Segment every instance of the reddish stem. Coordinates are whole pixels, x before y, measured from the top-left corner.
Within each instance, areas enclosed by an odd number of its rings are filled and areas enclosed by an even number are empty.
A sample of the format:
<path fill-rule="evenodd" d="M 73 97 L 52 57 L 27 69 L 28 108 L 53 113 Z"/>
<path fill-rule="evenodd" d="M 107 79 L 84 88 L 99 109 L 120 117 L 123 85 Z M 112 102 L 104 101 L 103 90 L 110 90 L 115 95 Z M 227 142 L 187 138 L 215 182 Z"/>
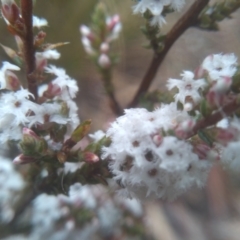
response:
<path fill-rule="evenodd" d="M 34 76 L 35 64 L 35 53 L 33 35 L 32 19 L 32 15 L 33 5 L 32 0 L 21 0 L 21 13 L 23 21 L 25 28 L 25 34 L 23 38 L 22 37 L 24 48 L 24 58 L 26 67 L 26 71 L 28 86 L 29 91 L 34 95 L 35 99 L 36 102 L 37 100 L 37 84 L 36 80 Z"/>
<path fill-rule="evenodd" d="M 189 9 L 179 20 L 174 26 L 170 32 L 166 36 L 164 48 L 162 52 L 158 53 L 155 52 L 153 58 L 147 71 L 135 96 L 132 101 L 128 106 L 128 108 L 130 108 L 134 107 L 138 104 L 140 97 L 144 95 L 148 90 L 156 74 L 159 67 L 165 58 L 165 57 L 172 46 L 179 37 L 190 27 L 196 25 L 198 18 L 199 15 L 206 5 L 208 4 L 209 0 L 197 0 Z"/>

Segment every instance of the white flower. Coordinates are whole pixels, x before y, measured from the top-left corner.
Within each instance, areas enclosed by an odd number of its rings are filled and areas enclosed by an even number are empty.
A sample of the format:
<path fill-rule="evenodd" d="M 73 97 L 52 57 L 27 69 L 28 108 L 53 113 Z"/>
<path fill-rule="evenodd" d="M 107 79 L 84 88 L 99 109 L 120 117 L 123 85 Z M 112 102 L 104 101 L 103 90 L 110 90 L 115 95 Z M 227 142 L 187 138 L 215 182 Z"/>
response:
<path fill-rule="evenodd" d="M 174 10 L 179 11 L 181 10 L 185 3 L 185 0 L 141 0 L 134 6 L 133 7 L 133 11 L 136 15 L 136 13 L 140 13 L 142 14 L 146 12 L 148 10 L 152 13 L 153 17 L 152 21 L 151 19 L 151 24 L 153 25 L 157 25 L 161 26 L 165 21 L 164 17 L 162 14 L 164 7 L 169 6 L 174 9 Z"/>
<path fill-rule="evenodd" d="M 63 125 L 67 124 L 69 120 L 68 116 L 64 116 L 61 112 L 61 108 L 62 108 L 61 104 L 56 102 L 51 102 L 53 103 L 44 103 L 40 105 L 39 106 L 34 115 L 28 117 L 29 121 L 29 125 L 30 127 L 34 125 L 43 124 L 46 122 L 54 122 L 59 124 L 63 124 Z"/>
<path fill-rule="evenodd" d="M 205 58 L 202 64 L 202 68 L 207 71 L 212 81 L 217 81 L 219 78 L 224 77 L 229 77 L 231 78 L 235 73 L 237 69 L 236 64 L 237 66 L 237 57 L 233 54 L 212 54 L 214 55 L 209 55 L 209 56 Z"/>
<path fill-rule="evenodd" d="M 185 104 L 186 97 L 191 97 L 194 103 L 198 103 L 201 100 L 202 96 L 201 96 L 199 91 L 204 89 L 207 85 L 207 84 L 204 79 L 202 79 L 194 80 L 194 73 L 193 73 L 189 71 L 185 71 L 181 74 L 182 78 L 181 80 L 177 79 L 169 79 L 167 85 L 168 89 L 170 90 L 176 87 L 178 88 L 178 92 L 174 97 L 176 102 L 178 101 L 182 103 L 183 104 Z"/>
<path fill-rule="evenodd" d="M 43 18 L 39 18 L 35 16 L 33 16 L 33 27 L 40 28 L 41 28 L 48 25 L 48 24 L 47 20 Z"/>

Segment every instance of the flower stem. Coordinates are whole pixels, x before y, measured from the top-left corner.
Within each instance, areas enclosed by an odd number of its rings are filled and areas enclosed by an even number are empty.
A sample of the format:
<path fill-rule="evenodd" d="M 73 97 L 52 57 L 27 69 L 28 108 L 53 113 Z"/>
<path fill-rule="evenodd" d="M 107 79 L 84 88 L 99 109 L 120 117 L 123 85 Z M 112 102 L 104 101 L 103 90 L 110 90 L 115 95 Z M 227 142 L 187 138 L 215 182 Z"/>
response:
<path fill-rule="evenodd" d="M 22 40 L 23 40 L 24 50 L 24 57 L 26 68 L 27 81 L 28 85 L 29 93 L 30 91 L 33 95 L 35 99 L 36 102 L 37 100 L 37 84 L 36 80 L 34 76 L 35 64 L 35 51 L 33 43 L 33 34 L 32 19 L 32 15 L 33 5 L 32 0 L 21 0 L 21 13 L 22 17 L 25 27 L 25 34 Z"/>
<path fill-rule="evenodd" d="M 198 18 L 199 15 L 206 5 L 208 4 L 209 0 L 197 0 L 189 9 L 186 13 L 186 14 L 182 16 L 172 29 L 166 36 L 164 48 L 159 54 L 155 52 L 153 58 L 137 92 L 132 101 L 128 106 L 128 108 L 135 107 L 136 107 L 139 101 L 140 97 L 144 95 L 148 90 L 156 74 L 159 67 L 165 58 L 165 57 L 172 46 L 179 37 L 190 27 L 196 25 Z"/>

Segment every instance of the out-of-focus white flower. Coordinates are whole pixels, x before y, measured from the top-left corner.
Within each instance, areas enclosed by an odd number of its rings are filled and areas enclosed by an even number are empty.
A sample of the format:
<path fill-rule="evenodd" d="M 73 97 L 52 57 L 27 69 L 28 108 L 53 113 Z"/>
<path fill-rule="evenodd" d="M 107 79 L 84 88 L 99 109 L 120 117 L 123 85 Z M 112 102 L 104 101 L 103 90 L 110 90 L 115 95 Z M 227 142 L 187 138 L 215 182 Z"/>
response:
<path fill-rule="evenodd" d="M 235 73 L 237 69 L 236 64 L 237 66 L 237 57 L 233 54 L 212 54 L 214 55 L 210 55 L 203 60 L 202 66 L 203 70 L 206 70 L 210 77 L 212 81 L 217 81 L 222 77 L 227 77 L 231 78 Z"/>
<path fill-rule="evenodd" d="M 94 134 L 89 134 L 90 139 L 91 138 L 96 142 L 102 139 L 105 135 L 105 133 L 101 130 L 99 130 L 93 133 Z"/>
<path fill-rule="evenodd" d="M 61 55 L 56 49 L 49 49 L 47 50 L 42 52 L 38 52 L 36 53 L 36 57 L 41 57 L 47 59 L 59 59 Z"/>
<path fill-rule="evenodd" d="M 84 48 L 87 54 L 91 55 L 90 56 L 95 54 L 96 53 L 92 46 L 91 42 L 88 38 L 84 36 L 81 40 Z"/>
<path fill-rule="evenodd" d="M 162 13 L 164 9 L 164 7 L 170 6 L 172 8 L 176 11 L 180 11 L 184 5 L 185 4 L 185 0 L 139 0 L 137 4 L 134 6 L 133 7 L 133 11 L 136 15 L 136 13 L 140 13 L 142 14 L 146 12 L 148 10 L 152 13 L 153 17 L 153 18 L 151 22 L 152 25 L 157 25 L 161 26 L 165 21 L 164 16 L 162 16 Z"/>
<path fill-rule="evenodd" d="M 17 201 L 19 196 L 18 195 L 25 186 L 24 180 L 23 179 L 21 175 L 15 170 L 11 160 L 5 159 L 1 157 L 0 160 L 0 189 L 1 187 L 0 196 L 0 221 L 7 222 L 11 220 L 14 215 L 14 211 L 13 207 L 16 202 Z"/>
<path fill-rule="evenodd" d="M 201 100 L 202 96 L 201 96 L 199 91 L 204 89 L 207 85 L 207 84 L 204 79 L 200 79 L 196 80 L 194 78 L 194 73 L 193 73 L 189 71 L 185 71 L 181 74 L 182 78 L 181 80 L 177 79 L 169 79 L 167 85 L 168 89 L 170 90 L 176 87 L 178 88 L 178 92 L 174 97 L 176 102 L 178 101 L 182 103 L 183 104 L 185 104 L 186 100 L 186 97 L 191 97 L 194 103 L 197 103 Z"/>
<path fill-rule="evenodd" d="M 41 28 L 48 25 L 48 23 L 46 19 L 42 18 L 38 18 L 37 16 L 33 16 L 33 27 L 40 28 Z"/>
<path fill-rule="evenodd" d="M 81 25 L 80 27 L 80 31 L 83 36 L 87 37 L 91 35 L 91 29 L 85 25 Z"/>
<path fill-rule="evenodd" d="M 99 57 L 98 62 L 99 66 L 103 68 L 108 68 L 111 64 L 111 62 L 108 56 L 109 55 L 103 54 L 102 53 Z"/>
<path fill-rule="evenodd" d="M 43 231 L 48 231 L 52 229 L 56 221 L 60 220 L 60 219 L 68 214 L 68 212 L 66 208 L 61 207 L 61 203 L 59 199 L 55 196 L 53 196 L 45 194 L 42 194 L 35 198 L 33 205 L 32 223 L 34 226 L 34 230 L 41 233 Z"/>

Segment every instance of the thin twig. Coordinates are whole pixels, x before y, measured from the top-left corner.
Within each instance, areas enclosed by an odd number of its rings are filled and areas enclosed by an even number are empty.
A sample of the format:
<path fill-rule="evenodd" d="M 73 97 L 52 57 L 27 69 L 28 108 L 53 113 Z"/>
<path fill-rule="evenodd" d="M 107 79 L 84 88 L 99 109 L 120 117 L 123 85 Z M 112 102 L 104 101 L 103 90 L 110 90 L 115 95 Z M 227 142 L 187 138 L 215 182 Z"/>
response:
<path fill-rule="evenodd" d="M 35 51 L 33 43 L 33 34 L 32 19 L 32 15 L 33 5 L 32 0 L 21 0 L 21 13 L 22 17 L 25 27 L 25 34 L 22 40 L 23 40 L 24 50 L 24 57 L 26 68 L 26 72 L 28 85 L 28 89 L 34 96 L 36 102 L 37 100 L 37 84 L 36 80 L 34 76 L 35 64 Z"/>
<path fill-rule="evenodd" d="M 156 74 L 159 67 L 163 61 L 168 52 L 177 39 L 190 27 L 196 25 L 197 20 L 200 13 L 208 3 L 210 1 L 208 0 L 197 0 L 189 9 L 179 20 L 174 26 L 171 31 L 167 34 L 165 41 L 164 49 L 159 53 L 154 53 L 154 55 L 149 67 L 145 75 L 137 92 L 132 101 L 128 106 L 128 108 L 134 107 L 138 104 L 140 97 L 144 95 L 148 90 L 148 89 Z"/>

